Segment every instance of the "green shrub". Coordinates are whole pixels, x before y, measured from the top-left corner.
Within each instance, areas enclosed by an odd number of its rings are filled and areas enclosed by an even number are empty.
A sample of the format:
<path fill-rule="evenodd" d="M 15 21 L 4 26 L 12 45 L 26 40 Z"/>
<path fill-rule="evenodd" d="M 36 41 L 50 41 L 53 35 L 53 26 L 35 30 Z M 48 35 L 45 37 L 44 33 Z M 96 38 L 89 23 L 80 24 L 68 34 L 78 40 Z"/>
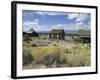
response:
<path fill-rule="evenodd" d="M 54 46 L 58 46 L 55 42 L 53 45 Z"/>
<path fill-rule="evenodd" d="M 44 65 L 45 64 L 34 62 L 33 60 L 31 70 L 32 68 L 35 69 L 41 69 L 42 67 L 42 69 L 47 67 Z"/>
<path fill-rule="evenodd" d="M 24 53 L 23 58 L 23 63 L 24 65 L 28 65 L 28 63 L 31 67 L 33 65 L 33 68 L 37 68 L 35 67 L 41 68 L 45 68 L 43 67 L 47 68 L 50 67 L 48 68 L 55 67 L 75 67 L 86 66 L 90 66 L 91 64 L 91 54 L 90 56 L 91 50 L 90 51 L 91 47 L 87 46 L 89 45 L 83 46 L 78 44 L 76 45 L 72 46 L 74 47 L 67 48 L 59 46 L 47 47 L 49 46 L 45 47 L 47 46 L 43 47 L 38 47 L 34 49 L 33 48 L 25 47 L 23 49 L 23 55 Z M 39 45 L 37 44 L 40 44 L 34 41 L 31 41 L 30 45 L 32 46 L 32 44 L 36 44 L 34 45 L 33 46 Z M 32 65 L 30 65 L 31 63 Z"/>
<path fill-rule="evenodd" d="M 47 37 L 43 37 L 42 39 L 47 39 Z"/>
<path fill-rule="evenodd" d="M 28 47 L 31 46 L 27 43 L 23 41 L 23 47 Z"/>
<path fill-rule="evenodd" d="M 48 39 L 48 36 L 43 36 L 39 38 L 46 40 L 44 39 Z"/>
<path fill-rule="evenodd" d="M 32 55 L 31 56 L 31 52 L 30 49 L 26 48 L 24 48 L 23 51 L 23 66 L 26 65 L 30 64 L 34 59 Z"/>
<path fill-rule="evenodd" d="M 30 41 L 26 41 L 26 43 L 30 44 Z"/>
<path fill-rule="evenodd" d="M 69 54 L 67 55 L 68 57 L 67 56 L 68 60 L 69 67 L 74 67 L 85 66 L 84 56 L 80 54 Z"/>
<path fill-rule="evenodd" d="M 84 40 L 82 38 L 78 37 L 73 40 L 76 42 L 82 43 Z"/>
<path fill-rule="evenodd" d="M 66 53 L 71 53 L 71 50 L 67 48 L 65 48 L 63 52 Z"/>
<path fill-rule="evenodd" d="M 59 53 L 55 53 L 53 52 L 51 53 L 50 53 L 44 56 L 44 60 L 43 62 L 46 66 L 50 67 L 54 62 L 58 63 L 57 62 L 60 56 Z M 56 67 L 56 64 L 55 65 Z"/>
<path fill-rule="evenodd" d="M 33 47 L 37 47 L 37 44 L 36 43 L 32 43 L 31 46 Z"/>
<path fill-rule="evenodd" d="M 52 67 L 53 64 L 56 64 L 53 66 L 58 67 L 59 67 L 63 65 L 63 64 L 67 64 L 67 57 L 65 53 L 62 53 L 58 51 L 59 52 L 53 52 L 48 54 L 44 56 L 44 61 L 43 61 L 46 66 L 51 67 Z"/>
<path fill-rule="evenodd" d="M 66 54 L 64 53 L 60 53 L 60 56 L 57 60 L 57 67 L 65 67 L 68 66 L 68 59 Z M 65 65 L 66 65 L 67 66 L 65 66 Z"/>
<path fill-rule="evenodd" d="M 48 46 L 48 43 L 44 42 L 40 42 L 39 44 L 38 42 L 38 46 Z"/>
<path fill-rule="evenodd" d="M 88 66 L 92 63 L 89 62 L 91 61 L 90 56 L 91 58 L 90 53 L 90 48 L 86 46 L 87 47 L 83 47 L 76 45 L 78 46 L 75 46 L 71 48 L 72 52 L 71 54 L 67 54 L 68 61 L 69 67 L 75 67 L 84 66 Z"/>
<path fill-rule="evenodd" d="M 30 41 L 32 40 L 32 38 L 28 36 L 24 36 L 26 37 L 23 37 L 23 41 L 27 41 L 25 42 Z"/>

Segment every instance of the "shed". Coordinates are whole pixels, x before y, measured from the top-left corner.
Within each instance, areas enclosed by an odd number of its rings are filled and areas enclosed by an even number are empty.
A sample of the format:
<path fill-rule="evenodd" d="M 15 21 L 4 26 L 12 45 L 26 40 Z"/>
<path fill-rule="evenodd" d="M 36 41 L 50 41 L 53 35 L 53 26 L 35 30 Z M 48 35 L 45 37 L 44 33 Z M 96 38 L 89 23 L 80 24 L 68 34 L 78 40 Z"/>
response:
<path fill-rule="evenodd" d="M 64 29 L 53 29 L 52 31 L 51 29 L 50 35 L 50 39 L 64 39 L 65 35 Z"/>
<path fill-rule="evenodd" d="M 77 33 L 77 35 L 81 38 L 82 38 L 84 43 L 91 43 L 91 39 L 90 30 L 79 30 Z"/>
<path fill-rule="evenodd" d="M 29 31 L 31 32 L 23 32 L 23 37 L 27 36 L 32 37 L 38 37 L 40 35 L 38 33 L 34 31 Z"/>

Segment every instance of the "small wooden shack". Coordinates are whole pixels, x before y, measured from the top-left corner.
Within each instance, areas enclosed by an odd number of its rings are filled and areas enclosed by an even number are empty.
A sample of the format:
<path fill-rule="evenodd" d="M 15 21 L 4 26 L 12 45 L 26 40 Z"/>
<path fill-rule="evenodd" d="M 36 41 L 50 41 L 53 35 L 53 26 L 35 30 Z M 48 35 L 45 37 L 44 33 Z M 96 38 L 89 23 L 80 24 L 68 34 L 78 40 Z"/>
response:
<path fill-rule="evenodd" d="M 90 36 L 82 36 L 81 38 L 83 39 L 83 43 L 91 43 L 91 41 Z"/>
<path fill-rule="evenodd" d="M 78 36 L 83 39 L 83 43 L 91 43 L 91 39 L 90 30 L 85 31 L 87 30 L 79 30 L 77 33 Z"/>
<path fill-rule="evenodd" d="M 50 39 L 64 39 L 65 35 L 64 29 L 53 29 L 50 33 Z"/>
<path fill-rule="evenodd" d="M 23 32 L 23 37 L 27 36 L 30 37 L 39 37 L 38 33 L 37 33 L 34 31 L 30 32 Z"/>

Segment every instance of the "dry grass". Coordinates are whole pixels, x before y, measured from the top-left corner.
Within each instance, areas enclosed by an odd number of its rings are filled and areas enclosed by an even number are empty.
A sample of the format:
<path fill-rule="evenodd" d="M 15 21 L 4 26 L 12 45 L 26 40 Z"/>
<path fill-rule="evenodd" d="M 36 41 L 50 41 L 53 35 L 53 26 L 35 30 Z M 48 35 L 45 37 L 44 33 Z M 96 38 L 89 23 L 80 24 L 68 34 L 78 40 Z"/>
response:
<path fill-rule="evenodd" d="M 75 67 L 86 66 L 90 66 L 91 64 L 91 52 L 90 54 L 91 49 L 86 43 L 86 46 L 84 46 L 80 43 L 74 44 L 75 43 L 71 43 L 71 44 L 65 41 L 59 41 L 51 40 L 33 39 L 29 44 L 25 42 L 23 42 L 23 50 L 26 54 L 30 54 L 34 59 L 29 65 L 24 66 L 23 70 L 24 69 L 29 69 L 42 68 L 57 67 Z M 44 46 L 39 46 L 41 42 L 48 44 Z M 32 47 L 32 44 L 35 44 L 35 46 L 33 45 Z"/>

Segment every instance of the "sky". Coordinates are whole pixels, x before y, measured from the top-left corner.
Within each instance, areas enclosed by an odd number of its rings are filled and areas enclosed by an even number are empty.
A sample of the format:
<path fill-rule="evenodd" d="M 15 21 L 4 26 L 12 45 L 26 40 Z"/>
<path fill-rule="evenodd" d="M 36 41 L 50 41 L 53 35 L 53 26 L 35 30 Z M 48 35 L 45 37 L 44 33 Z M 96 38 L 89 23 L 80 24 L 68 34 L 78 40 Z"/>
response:
<path fill-rule="evenodd" d="M 27 10 L 23 10 L 22 15 L 22 21 L 23 27 L 23 31 L 30 31 L 30 29 L 33 29 L 38 32 L 39 31 L 51 31 L 53 29 L 57 29 L 72 30 L 79 30 L 81 29 L 86 30 L 90 30 L 91 14 L 89 13 L 80 13 L 74 12 L 76 13 L 68 12 L 58 12 L 42 11 Z"/>

